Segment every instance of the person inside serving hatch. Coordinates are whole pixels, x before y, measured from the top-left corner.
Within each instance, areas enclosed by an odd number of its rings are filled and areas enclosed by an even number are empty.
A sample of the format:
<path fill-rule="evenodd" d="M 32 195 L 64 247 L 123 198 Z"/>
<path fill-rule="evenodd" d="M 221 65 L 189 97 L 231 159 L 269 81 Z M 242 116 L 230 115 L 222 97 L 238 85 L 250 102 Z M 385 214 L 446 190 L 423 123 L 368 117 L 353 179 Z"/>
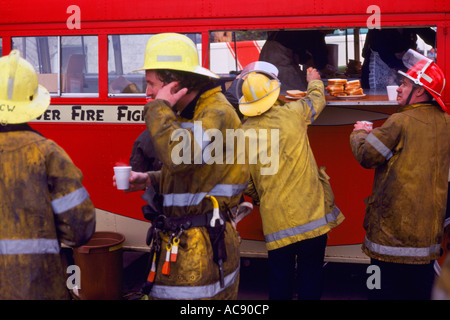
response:
<path fill-rule="evenodd" d="M 281 94 L 286 94 L 286 90 L 299 90 L 303 91 L 307 90 L 306 68 L 309 66 L 316 68 L 323 76 L 336 72 L 331 65 L 328 64 L 328 49 L 325 40 L 326 31 L 320 30 L 300 30 L 298 31 L 274 31 L 268 33 L 268 38 L 261 50 L 259 60 L 271 63 L 279 70 L 278 78 L 281 83 Z M 301 69 L 299 65 L 303 65 L 305 69 Z"/>

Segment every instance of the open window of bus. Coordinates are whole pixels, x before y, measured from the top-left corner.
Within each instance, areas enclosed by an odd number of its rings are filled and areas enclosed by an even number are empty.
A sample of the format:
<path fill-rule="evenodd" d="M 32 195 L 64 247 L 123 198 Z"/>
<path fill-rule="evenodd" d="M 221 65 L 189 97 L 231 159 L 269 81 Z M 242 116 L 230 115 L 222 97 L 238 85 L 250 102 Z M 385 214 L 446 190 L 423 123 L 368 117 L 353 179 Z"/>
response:
<path fill-rule="evenodd" d="M 129 34 L 125 35 L 108 35 L 108 97 L 135 96 L 145 96 L 146 84 L 144 71 L 135 71 L 143 66 L 145 54 L 146 45 L 152 34 Z M 198 53 L 201 58 L 201 33 L 186 34 L 197 46 Z"/>
<path fill-rule="evenodd" d="M 221 74 L 238 74 L 248 63 L 259 60 L 265 60 L 267 56 L 264 51 L 268 41 L 278 41 L 285 49 L 287 55 L 274 57 L 280 50 L 273 50 L 269 61 L 279 67 L 280 72 L 295 60 L 302 71 L 311 66 L 318 68 L 326 87 L 329 79 L 340 78 L 350 80 L 360 80 L 363 93 L 358 95 L 361 99 L 344 92 L 339 96 L 327 94 L 328 104 L 378 104 L 395 105 L 397 101 L 388 101 L 386 85 L 399 85 L 398 71 L 400 67 L 402 54 L 409 48 L 413 48 L 432 58 L 436 59 L 436 28 L 429 26 L 398 28 L 393 26 L 380 29 L 382 30 L 356 27 L 343 29 L 301 29 L 229 31 L 216 31 L 211 33 L 210 56 L 210 67 L 212 71 Z M 293 87 L 289 89 L 306 89 Z M 310 46 L 314 42 L 315 47 Z"/>
<path fill-rule="evenodd" d="M 41 36 L 37 37 L 12 37 L 12 48 L 20 51 L 22 56 L 32 64 L 38 73 L 38 79 L 39 83 L 47 88 L 52 96 L 73 96 L 94 97 L 98 97 L 98 41 L 96 36 Z"/>

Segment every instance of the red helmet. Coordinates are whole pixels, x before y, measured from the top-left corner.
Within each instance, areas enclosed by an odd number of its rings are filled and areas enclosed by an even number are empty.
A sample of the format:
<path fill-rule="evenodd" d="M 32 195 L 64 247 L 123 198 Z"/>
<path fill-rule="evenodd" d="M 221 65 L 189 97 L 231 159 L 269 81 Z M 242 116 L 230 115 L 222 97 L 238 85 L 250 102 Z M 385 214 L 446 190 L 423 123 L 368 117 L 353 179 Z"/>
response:
<path fill-rule="evenodd" d="M 450 109 L 447 108 L 441 97 L 443 91 L 445 86 L 445 79 L 443 71 L 430 59 L 411 49 L 409 49 L 402 58 L 404 64 L 409 70 L 405 73 L 399 70 L 399 73 L 413 81 L 416 84 L 424 87 L 435 99 L 446 113 L 450 114 Z"/>

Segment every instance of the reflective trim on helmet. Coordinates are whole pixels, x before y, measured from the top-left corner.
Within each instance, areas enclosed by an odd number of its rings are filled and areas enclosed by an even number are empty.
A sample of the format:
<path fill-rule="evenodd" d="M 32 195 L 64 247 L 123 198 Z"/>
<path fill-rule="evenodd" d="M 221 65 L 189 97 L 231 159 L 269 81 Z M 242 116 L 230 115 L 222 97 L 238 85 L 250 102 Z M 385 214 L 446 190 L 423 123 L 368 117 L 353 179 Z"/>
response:
<path fill-rule="evenodd" d="M 178 300 L 192 299 L 211 298 L 215 296 L 225 290 L 236 282 L 240 267 L 238 266 L 233 272 L 229 274 L 224 277 L 224 286 L 225 287 L 221 288 L 220 281 L 218 281 L 209 285 L 197 286 L 175 286 L 159 285 L 155 284 L 152 288 L 150 295 L 155 298 L 164 299 L 180 299 Z"/>
<path fill-rule="evenodd" d="M 441 245 L 439 244 L 435 244 L 428 247 L 397 247 L 389 246 L 378 244 L 369 240 L 366 235 L 364 243 L 367 249 L 371 250 L 370 251 L 384 255 L 396 256 L 409 257 L 426 257 L 436 253 L 439 253 Z"/>
<path fill-rule="evenodd" d="M 370 133 L 366 138 L 366 142 L 370 143 L 376 150 L 388 160 L 393 156 L 392 151 L 388 148 L 372 133 Z"/>
<path fill-rule="evenodd" d="M 60 250 L 59 242 L 55 239 L 2 239 L 0 242 L 0 254 L 3 255 L 31 254 L 58 254 Z"/>
<path fill-rule="evenodd" d="M 157 57 L 157 61 L 160 62 L 181 62 L 182 60 L 182 56 L 178 55 L 158 55 Z"/>
<path fill-rule="evenodd" d="M 64 196 L 54 200 L 51 203 L 53 211 L 55 214 L 59 214 L 69 210 L 79 205 L 89 198 L 89 195 L 87 191 L 84 187 L 82 187 Z"/>
<path fill-rule="evenodd" d="M 167 194 L 163 194 L 164 199 L 163 204 L 164 207 L 179 206 L 187 206 L 198 205 L 204 198 L 208 194 L 213 196 L 230 197 L 238 195 L 244 191 L 248 184 L 247 182 L 242 184 L 237 185 L 229 184 L 218 184 L 212 189 L 208 192 L 190 193 L 174 194 L 176 193 Z"/>
<path fill-rule="evenodd" d="M 239 101 L 239 104 L 251 104 L 261 100 L 274 92 L 279 88 L 280 88 L 281 84 L 279 80 L 270 80 L 273 81 L 277 81 L 278 83 L 278 85 L 272 90 L 259 98 L 258 99 L 254 91 L 253 87 L 250 87 L 251 92 L 252 90 L 252 95 L 255 100 L 249 101 L 243 101 L 244 97 L 242 96 Z"/>
<path fill-rule="evenodd" d="M 421 78 L 425 78 L 430 84 L 433 80 L 433 79 L 424 73 L 428 67 L 431 63 L 429 63 L 425 65 L 425 67 L 418 74 L 418 78 L 416 79 L 404 72 L 399 70 L 398 73 L 411 80 L 412 82 L 425 88 L 429 91 L 431 91 L 440 97 L 442 92 L 445 87 L 445 78 L 443 79 L 444 81 L 443 86 L 441 92 L 438 92 L 432 89 L 428 86 L 424 84 L 420 81 Z"/>
<path fill-rule="evenodd" d="M 292 228 L 286 229 L 269 234 L 265 235 L 265 239 L 266 243 L 270 243 L 270 242 L 282 240 L 282 239 L 295 236 L 315 230 L 328 224 L 335 221 L 341 212 L 337 206 L 335 206 L 332 212 L 328 214 L 321 218 L 303 225 L 297 226 Z"/>
<path fill-rule="evenodd" d="M 14 78 L 8 78 L 8 99 L 11 100 L 12 100 L 12 98 L 14 90 Z"/>

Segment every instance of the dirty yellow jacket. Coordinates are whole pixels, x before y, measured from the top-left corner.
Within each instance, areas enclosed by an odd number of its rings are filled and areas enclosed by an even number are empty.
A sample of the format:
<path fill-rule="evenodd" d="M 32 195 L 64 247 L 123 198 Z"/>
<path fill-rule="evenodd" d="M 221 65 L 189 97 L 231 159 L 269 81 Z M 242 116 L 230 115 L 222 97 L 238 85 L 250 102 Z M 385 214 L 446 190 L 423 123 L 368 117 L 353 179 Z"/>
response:
<path fill-rule="evenodd" d="M 82 174 L 69 157 L 56 143 L 43 137 L 26 126 L 22 125 L 25 130 L 2 132 L 0 127 L 0 275 L 0 299 L 69 299 L 66 281 L 69 275 L 63 268 L 60 255 L 60 242 L 73 247 L 82 245 L 89 240 L 95 229 L 95 210 L 88 193 L 82 184 Z"/>
<path fill-rule="evenodd" d="M 294 102 L 286 103 L 278 101 L 266 112 L 259 116 L 248 118 L 242 127 L 248 136 L 252 137 L 252 130 L 255 130 L 255 138 L 249 145 L 248 152 L 252 182 L 246 192 L 249 196 L 260 199 L 260 210 L 267 249 L 272 250 L 306 239 L 323 235 L 342 222 L 344 217 L 340 211 L 334 203 L 334 196 L 324 168 L 318 169 L 307 135 L 308 126 L 317 118 L 325 106 L 324 89 L 323 82 L 319 80 L 309 82 L 307 97 Z M 259 153 L 252 152 L 250 146 L 259 146 Z"/>
<path fill-rule="evenodd" d="M 443 225 L 445 214 L 448 184 L 448 176 L 450 160 L 450 116 L 444 113 L 437 105 L 424 103 L 400 107 L 397 113 L 391 115 L 381 127 L 375 129 L 369 134 L 363 130 L 354 131 L 349 137 L 353 154 L 362 166 L 369 169 L 375 169 L 375 173 L 372 193 L 366 200 L 367 205 L 364 223 L 366 234 L 363 246 L 364 252 L 371 257 L 384 261 L 402 263 L 426 263 L 439 258 L 440 245 L 443 232 Z"/>
<path fill-rule="evenodd" d="M 160 176 L 160 189 L 163 196 L 163 213 L 168 217 L 176 217 L 205 214 L 213 210 L 212 202 L 204 196 L 208 194 L 216 198 L 222 211 L 237 206 L 249 179 L 248 166 L 243 163 L 239 164 L 237 160 L 238 155 L 232 149 L 227 162 L 226 130 L 236 130 L 241 128 L 241 123 L 235 111 L 221 92 L 220 86 L 202 92 L 180 115 L 174 113 L 167 101 L 155 100 L 146 105 L 145 120 L 158 156 L 163 165 Z M 208 233 L 205 227 L 190 228 L 182 234 L 176 263 L 171 263 L 170 276 L 160 274 L 165 259 L 168 236 L 163 238 L 162 248 L 155 283 L 150 293 L 152 297 L 166 299 L 216 299 L 237 298 L 237 293 L 239 274 L 239 246 L 237 234 L 234 228 L 227 221 L 225 235 L 227 259 L 224 264 L 225 288 L 220 288 L 217 266 L 212 259 L 212 249 Z M 182 290 L 174 286 L 187 287 Z"/>

